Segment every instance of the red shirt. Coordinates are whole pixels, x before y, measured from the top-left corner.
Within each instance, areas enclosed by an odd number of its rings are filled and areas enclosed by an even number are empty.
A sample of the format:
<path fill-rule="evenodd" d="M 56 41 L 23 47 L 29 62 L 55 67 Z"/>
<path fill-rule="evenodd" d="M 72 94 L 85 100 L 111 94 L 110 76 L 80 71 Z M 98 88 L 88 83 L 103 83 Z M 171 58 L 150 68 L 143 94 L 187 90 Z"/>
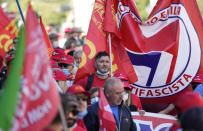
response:
<path fill-rule="evenodd" d="M 92 84 L 91 87 L 91 88 L 95 86 L 100 87 L 104 87 L 104 85 L 105 81 L 109 78 L 103 79 L 100 78 L 96 75 L 94 75 L 94 79 Z M 78 84 L 84 87 L 85 90 L 86 88 L 87 83 L 88 79 L 88 76 L 87 76 L 84 78 L 79 80 L 74 84 Z"/>

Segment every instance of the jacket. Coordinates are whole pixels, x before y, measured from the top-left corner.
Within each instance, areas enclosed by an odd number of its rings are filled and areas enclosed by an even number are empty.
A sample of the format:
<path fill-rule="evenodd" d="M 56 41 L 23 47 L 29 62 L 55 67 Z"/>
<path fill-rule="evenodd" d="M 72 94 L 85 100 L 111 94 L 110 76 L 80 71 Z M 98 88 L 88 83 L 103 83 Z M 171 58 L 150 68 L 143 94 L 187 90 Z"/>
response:
<path fill-rule="evenodd" d="M 119 115 L 120 123 L 118 125 L 120 126 L 115 130 L 120 131 L 136 131 L 136 126 L 134 122 L 133 121 L 130 110 L 127 106 L 122 103 L 123 104 L 119 105 Z M 84 122 L 88 131 L 99 131 L 99 124 L 98 107 L 98 102 L 88 107 L 88 113 L 84 118 Z"/>

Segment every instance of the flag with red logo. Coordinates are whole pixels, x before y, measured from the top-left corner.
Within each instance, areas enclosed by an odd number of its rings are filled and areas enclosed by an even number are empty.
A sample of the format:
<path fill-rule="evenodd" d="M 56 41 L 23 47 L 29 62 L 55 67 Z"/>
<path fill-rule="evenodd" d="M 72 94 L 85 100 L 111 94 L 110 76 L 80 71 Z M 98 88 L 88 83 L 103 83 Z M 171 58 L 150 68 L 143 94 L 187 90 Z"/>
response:
<path fill-rule="evenodd" d="M 16 26 L 15 20 L 14 19 L 10 19 L 6 14 L 0 6 L 0 19 L 1 17 L 0 24 L 0 56 L 4 57 L 6 52 L 7 52 L 12 49 L 13 44 L 13 40 L 17 35 L 18 37 L 18 30 Z"/>
<path fill-rule="evenodd" d="M 94 58 L 98 52 L 103 51 L 105 51 L 109 53 L 109 42 L 108 38 L 109 34 L 111 35 L 110 42 L 111 40 L 112 50 L 112 64 L 113 62 L 112 69 L 113 73 L 118 72 L 126 74 L 130 82 L 133 83 L 137 81 L 137 77 L 134 71 L 133 67 L 129 58 L 124 48 L 120 43 L 120 35 L 117 28 L 116 27 L 116 19 L 115 12 L 111 11 L 112 5 L 109 0 L 106 1 L 102 0 L 95 0 L 94 7 L 92 14 L 91 20 L 89 26 L 88 33 L 85 41 L 84 50 L 82 55 L 82 59 L 79 65 L 79 68 L 76 75 L 75 82 L 80 79 L 95 72 L 94 63 Z M 111 21 L 110 25 L 109 26 L 109 21 Z"/>
<path fill-rule="evenodd" d="M 29 5 L 25 24 L 26 42 L 25 48 L 24 65 L 22 81 L 22 87 L 21 91 L 20 98 L 16 112 L 12 130 L 26 130 L 32 131 L 41 130 L 50 124 L 50 123 L 54 118 L 58 110 L 60 101 L 58 92 L 53 78 L 51 69 L 49 66 L 48 56 L 47 49 L 43 33 L 35 15 L 34 11 L 32 9 L 31 5 Z"/>
<path fill-rule="evenodd" d="M 100 109 L 98 109 L 99 115 L 99 119 L 100 131 L 105 131 L 116 130 L 116 122 L 111 109 L 109 103 L 108 105 L 108 101 L 106 99 L 102 90 L 102 88 L 99 88 L 99 100 L 98 104 L 99 104 L 98 108 Z"/>
<path fill-rule="evenodd" d="M 40 15 L 40 23 L 42 31 L 43 31 L 44 37 L 48 51 L 49 59 L 52 57 L 53 48 L 50 40 L 48 36 L 45 28 L 43 24 L 42 18 Z"/>
<path fill-rule="evenodd" d="M 139 131 L 164 131 L 168 129 L 170 127 L 175 123 L 177 122 L 177 119 L 173 116 L 163 114 L 153 113 L 145 112 L 144 116 L 140 116 L 138 112 L 131 112 L 134 123 L 135 121 L 136 126 Z"/>
<path fill-rule="evenodd" d="M 133 92 L 139 96 L 143 102 L 165 102 L 170 103 L 180 94 L 184 91 L 186 91 L 188 86 L 194 77 L 198 72 L 202 73 L 203 69 L 201 65 L 202 61 L 202 49 L 200 48 L 203 43 L 203 21 L 196 0 L 159 0 L 150 15 L 146 22 L 143 22 L 139 16 L 134 0 L 116 0 L 112 2 L 114 5 L 112 10 L 115 10 L 116 17 L 117 29 L 121 36 L 121 43 L 125 48 L 131 61 L 135 71 L 138 77 L 138 81 L 132 84 L 134 88 Z"/>

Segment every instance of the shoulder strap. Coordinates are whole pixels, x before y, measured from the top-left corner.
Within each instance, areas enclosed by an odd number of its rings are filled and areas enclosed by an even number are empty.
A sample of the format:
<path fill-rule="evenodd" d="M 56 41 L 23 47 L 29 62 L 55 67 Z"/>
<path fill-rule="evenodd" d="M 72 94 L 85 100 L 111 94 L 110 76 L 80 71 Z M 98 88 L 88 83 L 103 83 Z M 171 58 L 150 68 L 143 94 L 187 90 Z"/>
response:
<path fill-rule="evenodd" d="M 94 80 L 94 74 L 93 74 L 89 76 L 88 77 L 86 88 L 86 91 L 89 91 L 91 87 Z"/>

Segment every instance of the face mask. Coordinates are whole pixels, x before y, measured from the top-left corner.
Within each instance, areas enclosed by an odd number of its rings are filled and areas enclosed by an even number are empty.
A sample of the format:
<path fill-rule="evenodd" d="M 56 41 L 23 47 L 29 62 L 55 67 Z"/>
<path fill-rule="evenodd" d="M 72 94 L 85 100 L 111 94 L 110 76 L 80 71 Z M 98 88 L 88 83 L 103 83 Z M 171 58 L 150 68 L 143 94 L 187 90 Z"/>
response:
<path fill-rule="evenodd" d="M 53 48 L 55 48 L 59 47 L 59 45 L 58 41 L 53 41 Z"/>
<path fill-rule="evenodd" d="M 97 69 L 97 74 L 104 76 L 108 75 L 109 73 L 110 72 L 103 73 L 98 70 Z"/>
<path fill-rule="evenodd" d="M 123 96 L 123 101 L 126 101 L 128 98 L 128 93 L 125 92 Z"/>
<path fill-rule="evenodd" d="M 91 99 L 91 104 L 93 104 L 99 101 L 99 98 L 97 97 L 95 97 Z"/>
<path fill-rule="evenodd" d="M 66 75 L 67 77 L 69 74 L 69 70 L 67 69 L 62 69 L 62 73 L 63 71 Z"/>

